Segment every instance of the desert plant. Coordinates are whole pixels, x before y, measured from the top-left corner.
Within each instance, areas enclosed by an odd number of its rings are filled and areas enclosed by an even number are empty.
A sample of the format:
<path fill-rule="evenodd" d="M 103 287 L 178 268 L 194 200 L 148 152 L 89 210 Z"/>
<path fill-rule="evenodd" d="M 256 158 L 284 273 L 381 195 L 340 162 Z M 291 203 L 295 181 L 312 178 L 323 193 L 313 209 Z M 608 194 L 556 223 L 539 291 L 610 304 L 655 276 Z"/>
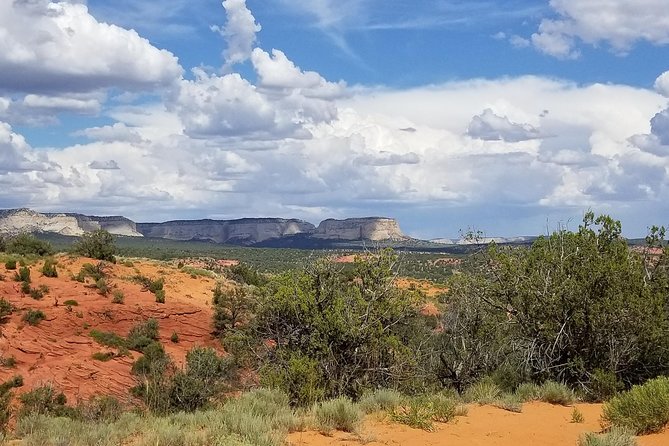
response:
<path fill-rule="evenodd" d="M 70 299 L 67 300 L 62 303 L 66 306 L 71 306 L 69 307 L 75 306 L 79 306 L 78 301 Z"/>
<path fill-rule="evenodd" d="M 576 407 L 574 407 L 571 414 L 571 422 L 574 423 L 583 423 L 585 419 L 583 413 Z"/>
<path fill-rule="evenodd" d="M 669 377 L 661 377 L 648 381 L 642 385 L 633 386 L 630 390 L 614 397 L 604 405 L 602 420 L 604 424 L 628 429 L 637 434 L 643 434 L 657 432 L 664 428 L 669 422 Z"/>
<path fill-rule="evenodd" d="M 24 266 L 19 268 L 19 270 L 15 273 L 14 280 L 18 282 L 23 282 L 30 283 L 31 281 L 30 269 L 26 266 Z"/>
<path fill-rule="evenodd" d="M 56 261 L 52 258 L 47 258 L 44 262 L 42 269 L 42 273 L 45 277 L 49 277 L 54 278 L 58 276 L 58 273 L 56 267 Z"/>
<path fill-rule="evenodd" d="M 465 401 L 476 403 L 482 405 L 494 403 L 502 394 L 501 390 L 495 383 L 488 379 L 484 379 L 474 384 L 467 389 L 464 394 L 463 397 Z"/>
<path fill-rule="evenodd" d="M 21 292 L 26 295 L 28 295 L 30 294 L 32 289 L 30 283 L 31 282 L 23 281 L 25 282 L 21 282 Z"/>
<path fill-rule="evenodd" d="M 0 357 L 0 366 L 8 368 L 14 368 L 16 365 L 16 358 L 13 356 L 4 356 Z"/>
<path fill-rule="evenodd" d="M 47 317 L 41 310 L 34 310 L 30 309 L 23 315 L 22 320 L 30 325 L 35 326 L 39 324 L 43 320 Z"/>
<path fill-rule="evenodd" d="M 179 336 L 177 332 L 173 332 L 170 338 L 171 342 L 174 343 L 178 343 L 179 341 Z"/>
<path fill-rule="evenodd" d="M 5 262 L 5 268 L 8 270 L 15 270 L 17 267 L 17 263 L 16 259 L 10 259 Z"/>
<path fill-rule="evenodd" d="M 102 229 L 99 229 L 92 232 L 84 234 L 74 246 L 74 252 L 85 257 L 87 257 L 104 261 L 115 262 L 115 256 L 116 249 L 114 236 L 107 231 Z"/>
<path fill-rule="evenodd" d="M 6 318 L 12 314 L 14 310 L 14 308 L 10 302 L 3 298 L 0 298 L 0 321 L 4 320 Z"/>
<path fill-rule="evenodd" d="M 160 289 L 155 291 L 155 299 L 157 303 L 165 303 L 165 291 L 162 289 Z"/>
<path fill-rule="evenodd" d="M 11 407 L 12 396 L 11 389 L 17 387 L 23 386 L 23 379 L 21 375 L 16 375 L 0 385 L 0 433 L 5 433 L 11 415 L 12 405 Z"/>
<path fill-rule="evenodd" d="M 401 393 L 391 389 L 378 389 L 373 392 L 364 394 L 359 401 L 359 405 L 362 410 L 367 413 L 370 413 L 378 411 L 391 411 L 401 404 L 405 399 Z"/>
<path fill-rule="evenodd" d="M 332 430 L 339 430 L 347 432 L 352 432 L 356 431 L 362 420 L 363 414 L 359 407 L 348 398 L 344 397 L 339 398 L 322 402 L 317 405 L 314 409 L 314 414 L 317 425 L 323 431 L 328 432 Z"/>
<path fill-rule="evenodd" d="M 403 404 L 395 408 L 391 413 L 391 418 L 396 422 L 407 425 L 414 428 L 429 431 L 433 430 L 434 426 L 432 416 L 433 418 L 433 413 L 430 407 L 426 406 L 423 402 L 416 399 L 410 399 Z"/>
<path fill-rule="evenodd" d="M 532 401 L 539 399 L 540 394 L 541 390 L 540 386 L 533 383 L 524 383 L 519 385 L 516 389 L 514 393 L 518 398 L 521 402 L 525 402 Z"/>
<path fill-rule="evenodd" d="M 123 304 L 124 302 L 125 297 L 124 293 L 120 290 L 117 289 L 112 292 L 112 303 L 117 304 Z"/>
<path fill-rule="evenodd" d="M 150 318 L 145 321 L 137 324 L 132 327 L 127 337 L 127 347 L 132 350 L 141 351 L 147 346 L 158 339 L 159 334 L 158 330 L 159 326 L 157 319 Z"/>
<path fill-rule="evenodd" d="M 95 285 L 101 295 L 105 296 L 109 293 L 110 289 L 106 279 L 105 278 L 101 278 L 96 281 Z"/>
<path fill-rule="evenodd" d="M 581 436 L 578 441 L 578 446 L 636 446 L 638 444 L 634 435 L 631 431 L 619 428 L 613 428 L 608 432 L 603 434 L 587 433 Z"/>
<path fill-rule="evenodd" d="M 112 332 L 105 332 L 94 329 L 90 331 L 90 335 L 95 341 L 101 345 L 111 347 L 117 348 L 121 348 L 126 347 L 127 341 L 122 337 Z"/>
<path fill-rule="evenodd" d="M 523 408 L 523 402 L 517 395 L 505 393 L 499 399 L 492 403 L 496 407 L 512 412 L 521 413 Z"/>
<path fill-rule="evenodd" d="M 106 362 L 112 359 L 116 356 L 114 352 L 96 352 L 91 355 L 92 359 L 103 362 Z"/>
<path fill-rule="evenodd" d="M 60 392 L 50 385 L 46 385 L 34 389 L 23 394 L 19 398 L 22 405 L 19 411 L 19 417 L 24 417 L 33 414 L 62 416 L 71 413 L 66 406 L 67 399 L 64 394 Z"/>
<path fill-rule="evenodd" d="M 37 239 L 33 234 L 21 234 L 9 240 L 6 251 L 11 254 L 16 254 L 24 256 L 27 255 L 34 255 L 43 256 L 53 254 L 53 249 L 50 243 Z"/>
<path fill-rule="evenodd" d="M 539 391 L 539 400 L 552 404 L 567 406 L 573 404 L 576 398 L 575 394 L 569 387 L 564 384 L 551 381 L 547 381 L 541 385 Z"/>

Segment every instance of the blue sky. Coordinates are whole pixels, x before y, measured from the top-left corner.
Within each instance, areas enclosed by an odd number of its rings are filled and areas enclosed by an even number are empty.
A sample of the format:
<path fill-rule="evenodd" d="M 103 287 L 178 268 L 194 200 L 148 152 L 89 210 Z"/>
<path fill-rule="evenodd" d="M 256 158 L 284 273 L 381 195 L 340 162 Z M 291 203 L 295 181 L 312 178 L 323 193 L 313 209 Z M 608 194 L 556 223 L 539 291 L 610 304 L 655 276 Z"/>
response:
<path fill-rule="evenodd" d="M 669 11 L 664 0 L 511 0 L 506 2 L 438 0 L 314 0 L 306 3 L 283 0 L 167 0 L 160 2 L 139 0 L 58 2 L 17 0 L 0 4 L 0 44 L 9 50 L 0 56 L 0 193 L 0 207 L 28 206 L 41 210 L 125 215 L 139 221 L 179 218 L 296 217 L 316 222 L 323 218 L 374 215 L 396 216 L 407 233 L 423 238 L 456 236 L 459 230 L 474 226 L 491 235 L 537 234 L 563 221 L 575 226 L 586 209 L 609 213 L 622 220 L 628 235 L 643 235 L 648 225 L 669 223 L 669 104 Z"/>

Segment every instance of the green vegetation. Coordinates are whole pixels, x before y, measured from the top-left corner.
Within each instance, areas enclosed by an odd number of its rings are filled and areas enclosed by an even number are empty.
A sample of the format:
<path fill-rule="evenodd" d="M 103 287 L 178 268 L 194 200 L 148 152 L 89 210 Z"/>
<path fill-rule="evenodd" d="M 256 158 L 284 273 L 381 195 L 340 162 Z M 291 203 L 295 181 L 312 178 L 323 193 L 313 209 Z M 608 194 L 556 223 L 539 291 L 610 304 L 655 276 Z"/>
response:
<path fill-rule="evenodd" d="M 574 407 L 571 414 L 571 422 L 573 423 L 577 423 L 579 424 L 584 422 L 585 420 L 583 413 L 576 407 Z"/>
<path fill-rule="evenodd" d="M 643 434 L 657 432 L 663 429 L 669 422 L 669 377 L 660 377 L 648 381 L 644 384 L 635 386 L 631 389 L 613 398 L 604 405 L 602 419 L 605 424 L 627 429 L 636 434 Z"/>
<path fill-rule="evenodd" d="M 575 394 L 570 388 L 565 385 L 551 381 L 547 381 L 540 386 L 539 391 L 539 398 L 540 400 L 551 404 L 567 406 L 573 404 L 576 398 Z"/>
<path fill-rule="evenodd" d="M 96 352 L 92 354 L 92 359 L 103 362 L 107 362 L 117 356 L 114 352 Z"/>
<path fill-rule="evenodd" d="M 38 256 L 45 256 L 53 254 L 53 248 L 51 244 L 45 241 L 40 240 L 35 236 L 31 234 L 21 234 L 9 239 L 6 243 L 6 247 L 5 251 L 10 254 L 15 254 L 23 256 L 35 255 Z"/>
<path fill-rule="evenodd" d="M 69 307 L 75 306 L 79 306 L 78 301 L 70 299 L 65 301 L 62 303 L 66 306 L 71 306 Z"/>
<path fill-rule="evenodd" d="M 170 337 L 170 341 L 173 343 L 179 343 L 179 336 L 177 332 L 173 332 L 171 336 Z"/>
<path fill-rule="evenodd" d="M 14 377 L 5 382 L 0 385 L 0 433 L 4 433 L 6 431 L 11 415 L 11 408 L 12 394 L 11 389 L 23 386 L 23 378 L 19 375 L 15 375 Z"/>
<path fill-rule="evenodd" d="M 627 430 L 619 428 L 614 428 L 605 434 L 586 433 L 578 440 L 578 446 L 637 446 L 637 442 L 633 433 Z"/>
<path fill-rule="evenodd" d="M 74 244 L 73 249 L 74 252 L 82 256 L 108 262 L 115 262 L 116 249 L 114 236 L 104 229 L 100 229 L 84 234 L 77 243 Z"/>
<path fill-rule="evenodd" d="M 159 325 L 157 320 L 153 318 L 150 318 L 133 326 L 130 331 L 127 337 L 127 348 L 141 352 L 150 344 L 158 340 L 159 333 L 158 332 Z"/>
<path fill-rule="evenodd" d="M 54 278 L 58 276 L 58 273 L 56 268 L 57 262 L 52 258 L 47 258 L 44 262 L 42 269 L 42 273 L 45 277 L 49 277 Z"/>
<path fill-rule="evenodd" d="M 103 261 L 101 261 L 95 265 L 88 263 L 84 263 L 78 274 L 74 278 L 79 282 L 85 282 L 85 278 L 91 278 L 96 284 L 100 279 L 105 279 L 108 275 L 109 264 Z"/>
<path fill-rule="evenodd" d="M 3 298 L 0 298 L 0 322 L 2 321 L 13 313 L 14 309 L 10 302 Z"/>
<path fill-rule="evenodd" d="M 339 430 L 347 432 L 355 432 L 362 421 L 363 413 L 356 404 L 355 404 L 348 398 L 344 397 L 340 397 L 335 399 L 322 402 L 317 405 L 314 410 L 315 417 L 318 428 L 325 432 L 329 432 L 333 430 Z"/>
<path fill-rule="evenodd" d="M 143 291 L 148 291 L 154 294 L 156 299 L 156 302 L 161 303 L 165 303 L 164 278 L 161 278 L 153 280 L 140 274 L 133 276 L 132 280 L 139 284 L 143 286 Z"/>
<path fill-rule="evenodd" d="M 213 292 L 212 304 L 214 308 L 213 329 L 216 336 L 222 336 L 242 323 L 248 321 L 255 298 L 253 295 L 254 289 L 250 287 L 241 285 L 230 289 L 225 289 L 218 282 Z"/>
<path fill-rule="evenodd" d="M 117 289 L 112 292 L 112 303 L 117 304 L 123 304 L 124 302 L 125 297 L 124 293 L 120 290 Z"/>
<path fill-rule="evenodd" d="M 373 392 L 363 395 L 359 401 L 359 405 L 364 412 L 369 413 L 380 411 L 391 411 L 403 403 L 404 397 L 400 392 L 390 389 L 378 389 Z"/>
<path fill-rule="evenodd" d="M 15 270 L 17 266 L 17 262 L 16 259 L 10 259 L 5 262 L 5 268 L 8 270 Z"/>
<path fill-rule="evenodd" d="M 18 282 L 20 282 L 31 283 L 30 270 L 28 267 L 24 266 L 20 268 L 19 269 L 15 274 L 14 280 Z"/>
<path fill-rule="evenodd" d="M 127 346 L 127 341 L 122 337 L 112 332 L 106 332 L 97 330 L 93 329 L 95 330 L 91 330 L 90 335 L 98 344 L 109 347 L 118 348 L 122 348 Z"/>
<path fill-rule="evenodd" d="M 38 324 L 47 317 L 41 310 L 36 310 L 30 309 L 23 315 L 22 320 L 28 324 L 34 326 L 38 325 Z"/>
<path fill-rule="evenodd" d="M 0 357 L 0 366 L 7 368 L 14 368 L 16 365 L 16 358 L 13 356 L 4 356 Z"/>

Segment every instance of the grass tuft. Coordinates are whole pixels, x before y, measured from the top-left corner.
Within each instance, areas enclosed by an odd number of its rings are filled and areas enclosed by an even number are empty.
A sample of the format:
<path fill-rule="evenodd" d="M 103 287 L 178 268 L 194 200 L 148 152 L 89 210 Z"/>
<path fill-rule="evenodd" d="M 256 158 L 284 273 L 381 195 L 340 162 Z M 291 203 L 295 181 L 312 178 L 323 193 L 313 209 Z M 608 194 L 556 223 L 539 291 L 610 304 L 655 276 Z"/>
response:
<path fill-rule="evenodd" d="M 344 397 L 339 398 L 323 402 L 315 406 L 314 411 L 315 418 L 318 428 L 326 432 L 334 430 L 339 430 L 347 432 L 353 432 L 357 430 L 363 418 L 363 413 L 357 405 L 348 398 Z"/>
<path fill-rule="evenodd" d="M 637 442 L 633 433 L 629 430 L 618 428 L 614 428 L 607 433 L 603 434 L 587 433 L 581 436 L 578 441 L 578 446 L 637 446 Z"/>
<path fill-rule="evenodd" d="M 627 429 L 638 435 L 657 432 L 663 429 L 669 422 L 669 377 L 662 377 L 647 381 L 644 385 L 633 386 L 629 391 L 617 395 L 604 405 L 602 418 L 603 424 Z"/>

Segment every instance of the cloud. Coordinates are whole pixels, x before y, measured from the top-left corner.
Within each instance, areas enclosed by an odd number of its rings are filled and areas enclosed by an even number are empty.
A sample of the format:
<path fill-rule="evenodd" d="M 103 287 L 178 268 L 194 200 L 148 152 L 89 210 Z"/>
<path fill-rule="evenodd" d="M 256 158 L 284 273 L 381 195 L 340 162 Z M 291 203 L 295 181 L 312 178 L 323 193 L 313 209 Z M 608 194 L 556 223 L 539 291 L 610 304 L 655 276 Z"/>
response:
<path fill-rule="evenodd" d="M 658 113 L 650 120 L 651 130 L 651 134 L 639 134 L 630 138 L 631 143 L 643 151 L 662 157 L 669 157 L 669 107 Z"/>
<path fill-rule="evenodd" d="M 655 82 L 654 87 L 659 93 L 669 98 L 669 70 L 658 77 Z"/>
<path fill-rule="evenodd" d="M 541 132 L 536 128 L 529 124 L 522 124 L 512 123 L 507 116 L 499 116 L 491 109 L 489 108 L 484 110 L 482 114 L 474 116 L 467 129 L 467 133 L 470 137 L 487 141 L 495 141 L 518 142 L 542 138 Z"/>
<path fill-rule="evenodd" d="M 13 125 L 20 125 L 41 126 L 58 123 L 58 115 L 62 113 L 69 113 L 77 115 L 90 116 L 96 115 L 100 112 L 105 95 L 100 93 L 68 93 L 59 95 L 43 95 L 29 94 L 17 99 L 0 98 L 0 118 Z"/>
<path fill-rule="evenodd" d="M 48 169 L 47 163 L 30 147 L 22 136 L 14 132 L 9 124 L 0 121 L 0 174 L 5 174 L 13 172 L 28 172 Z"/>
<path fill-rule="evenodd" d="M 580 42 L 594 46 L 604 43 L 608 44 L 614 53 L 623 54 L 628 53 L 637 42 L 646 42 L 658 45 L 669 45 L 669 10 L 665 0 L 647 0 L 640 2 L 632 2 L 628 0 L 551 0 L 550 5 L 557 17 L 542 19 L 537 32 L 531 36 L 532 44 L 539 50 L 547 54 L 558 58 L 571 59 L 578 57 L 580 53 L 576 46 Z"/>
<path fill-rule="evenodd" d="M 137 131 L 128 126 L 123 123 L 118 122 L 111 125 L 84 129 L 73 133 L 74 136 L 83 136 L 89 139 L 93 140 L 109 142 L 116 141 L 122 141 L 126 142 L 139 143 L 143 140 Z"/>
<path fill-rule="evenodd" d="M 86 4 L 67 2 L 50 2 L 46 0 L 18 0 L 0 2 L 0 47 L 6 49 L 0 53 L 0 90 L 57 96 L 65 92 L 86 92 L 114 87 L 133 90 L 149 89 L 169 85 L 181 76 L 182 70 L 176 57 L 168 51 L 157 49 L 134 31 L 99 22 L 89 14 Z"/>
<path fill-rule="evenodd" d="M 249 59 L 257 38 L 256 34 L 261 31 L 261 26 L 257 24 L 253 15 L 246 5 L 246 0 L 224 0 L 222 3 L 227 15 L 227 21 L 224 27 L 212 26 L 212 30 L 220 33 L 225 39 L 227 43 L 227 47 L 223 53 L 226 67 L 230 67 L 234 65 L 245 61 Z"/>
<path fill-rule="evenodd" d="M 357 158 L 356 161 L 362 164 L 373 166 L 390 166 L 404 164 L 418 164 L 420 161 L 420 157 L 415 153 L 411 152 L 404 154 L 397 154 L 382 151 L 374 155 L 365 155 Z"/>
<path fill-rule="evenodd" d="M 92 169 L 101 170 L 119 170 L 120 168 L 117 163 L 116 161 L 112 160 L 100 161 L 96 160 L 89 163 L 89 167 Z"/>

